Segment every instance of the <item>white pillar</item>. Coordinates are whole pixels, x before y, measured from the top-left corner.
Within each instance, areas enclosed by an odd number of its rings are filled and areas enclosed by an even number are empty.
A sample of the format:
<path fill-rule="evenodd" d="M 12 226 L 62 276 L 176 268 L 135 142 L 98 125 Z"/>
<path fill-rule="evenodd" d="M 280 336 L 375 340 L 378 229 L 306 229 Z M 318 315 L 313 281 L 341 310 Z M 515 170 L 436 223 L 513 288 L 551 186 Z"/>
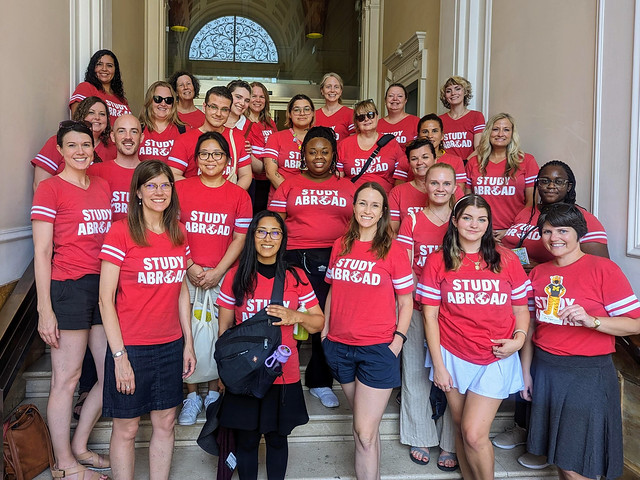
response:
<path fill-rule="evenodd" d="M 160 80 L 164 80 L 166 76 L 165 68 L 166 64 L 166 2 L 163 0 L 145 0 L 145 39 L 144 50 L 145 54 L 144 77 L 144 85 L 149 85 L 154 82 Z"/>
<path fill-rule="evenodd" d="M 360 99 L 373 98 L 378 106 L 380 103 L 380 91 L 379 87 L 381 78 L 379 68 L 382 58 L 382 28 L 384 0 L 363 0 L 362 5 L 361 53 L 360 79 L 361 91 Z"/>

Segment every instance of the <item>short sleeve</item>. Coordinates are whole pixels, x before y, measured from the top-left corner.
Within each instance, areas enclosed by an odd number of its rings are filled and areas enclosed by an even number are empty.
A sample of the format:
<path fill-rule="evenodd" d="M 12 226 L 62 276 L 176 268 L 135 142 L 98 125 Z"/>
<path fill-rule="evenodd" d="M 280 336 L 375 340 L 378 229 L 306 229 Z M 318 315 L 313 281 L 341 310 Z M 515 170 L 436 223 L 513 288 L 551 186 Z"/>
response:
<path fill-rule="evenodd" d="M 246 191 L 242 190 L 237 209 L 236 218 L 234 222 L 234 232 L 241 234 L 246 234 L 248 230 L 249 225 L 252 219 L 252 206 L 250 197 Z"/>
<path fill-rule="evenodd" d="M 604 227 L 598 219 L 591 213 L 581 209 L 586 221 L 587 225 L 587 233 L 580 239 L 580 243 L 596 243 L 607 244 L 608 242 L 607 235 Z"/>
<path fill-rule="evenodd" d="M 613 261 L 605 262 L 604 268 L 604 272 L 601 286 L 604 305 L 605 310 L 610 317 L 624 316 L 634 318 L 640 317 L 640 303 L 626 277 L 619 267 Z"/>
<path fill-rule="evenodd" d="M 272 158 L 277 160 L 280 149 L 280 143 L 278 134 L 274 133 L 274 134 L 270 135 L 267 141 L 266 146 L 263 153 L 263 158 Z"/>
<path fill-rule="evenodd" d="M 527 305 L 532 294 L 531 283 L 518 258 L 515 254 L 506 248 L 501 248 L 500 253 L 502 260 L 503 267 L 508 270 L 509 279 L 512 290 L 511 295 L 511 303 L 514 305 Z"/>
<path fill-rule="evenodd" d="M 262 133 L 262 126 L 260 122 L 257 122 L 252 124 L 247 137 L 247 140 L 251 146 L 252 154 L 257 158 L 262 158 L 266 145 L 265 146 L 264 136 Z"/>
<path fill-rule="evenodd" d="M 51 175 L 55 175 L 59 172 L 60 166 L 63 162 L 63 158 L 57 150 L 56 145 L 56 137 L 52 136 L 47 141 L 37 155 L 31 160 L 31 164 L 35 167 L 39 167 L 41 168 Z"/>
<path fill-rule="evenodd" d="M 339 251 L 341 247 L 342 238 L 338 238 L 334 244 L 331 253 L 330 258 L 325 276 L 325 282 L 329 284 L 333 284 L 333 277 L 332 273 L 334 266 L 335 268 L 335 263 L 337 259 Z"/>
<path fill-rule="evenodd" d="M 400 191 L 397 185 L 391 191 L 388 198 L 389 202 L 389 209 L 390 213 L 391 221 L 400 221 Z"/>
<path fill-rule="evenodd" d="M 392 245 L 393 261 L 391 270 L 392 274 L 392 284 L 397 295 L 412 294 L 414 286 L 413 279 L 413 274 L 408 256 L 407 256 L 405 246 L 394 241 L 394 244 Z"/>
<path fill-rule="evenodd" d="M 312 286 L 306 275 L 304 271 L 296 267 L 296 271 L 301 279 L 296 288 L 298 296 L 299 306 L 304 303 L 306 308 L 308 309 L 320 304 L 316 296 Z M 290 278 L 290 280 L 295 280 L 294 278 Z"/>
<path fill-rule="evenodd" d="M 397 240 L 405 249 L 409 249 L 414 247 L 413 231 L 414 229 L 415 216 L 407 215 L 403 220 L 400 226 L 398 233 Z"/>
<path fill-rule="evenodd" d="M 92 96 L 96 94 L 97 90 L 94 86 L 87 82 L 81 82 L 76 88 L 70 98 L 69 103 L 70 108 L 72 104 L 80 102 L 86 98 Z"/>
<path fill-rule="evenodd" d="M 276 190 L 270 203 L 269 204 L 269 210 L 276 212 L 286 213 L 287 209 L 287 204 L 288 196 L 290 192 L 290 181 L 286 178 Z"/>
<path fill-rule="evenodd" d="M 539 168 L 535 159 L 532 154 L 525 154 L 524 166 L 525 176 L 525 187 L 528 188 L 534 187 L 535 181 L 539 172 Z"/>
<path fill-rule="evenodd" d="M 473 112 L 475 113 L 472 126 L 474 135 L 478 133 L 482 133 L 485 127 L 485 119 L 482 113 L 478 111 Z"/>
<path fill-rule="evenodd" d="M 31 221 L 38 220 L 50 223 L 54 223 L 57 215 L 57 211 L 58 207 L 57 202 L 57 195 L 50 182 L 46 181 L 39 184 L 34 195 L 31 211 Z"/>
<path fill-rule="evenodd" d="M 179 136 L 175 141 L 167 159 L 167 164 L 171 167 L 176 169 L 184 173 L 188 167 L 189 153 L 187 150 L 186 145 Z"/>
<path fill-rule="evenodd" d="M 230 310 L 234 310 L 236 306 L 235 304 L 236 300 L 233 294 L 232 289 L 233 280 L 235 276 L 237 269 L 233 267 L 224 277 L 216 303 L 219 306 Z"/>
<path fill-rule="evenodd" d="M 441 293 L 440 284 L 442 280 L 442 274 L 444 271 L 444 265 L 442 259 L 442 253 L 428 256 L 420 278 L 416 288 L 416 301 L 424 305 L 436 306 L 440 306 L 441 302 Z"/>
<path fill-rule="evenodd" d="M 98 258 L 101 260 L 107 261 L 121 268 L 127 253 L 127 237 L 128 235 L 126 223 L 124 220 L 113 224 L 105 239 Z"/>

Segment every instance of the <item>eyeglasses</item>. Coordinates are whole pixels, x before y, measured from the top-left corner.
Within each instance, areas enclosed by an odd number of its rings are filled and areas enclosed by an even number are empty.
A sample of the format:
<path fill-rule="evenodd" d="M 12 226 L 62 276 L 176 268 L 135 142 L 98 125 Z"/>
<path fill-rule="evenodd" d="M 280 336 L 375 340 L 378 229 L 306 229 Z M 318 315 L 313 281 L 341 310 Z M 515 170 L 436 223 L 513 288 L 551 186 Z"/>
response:
<path fill-rule="evenodd" d="M 276 241 L 281 239 L 283 234 L 283 232 L 279 230 L 273 230 L 269 231 L 262 229 L 256 229 L 255 234 L 256 238 L 261 239 L 265 239 L 268 235 L 270 236 L 272 240 Z"/>
<path fill-rule="evenodd" d="M 199 153 L 198 151 L 198 156 L 199 160 L 203 161 L 207 161 L 211 159 L 217 162 L 217 161 L 221 161 L 222 159 L 226 157 L 226 153 L 219 151 L 208 152 L 204 151 L 200 151 Z"/>
<path fill-rule="evenodd" d="M 230 113 L 230 108 L 226 107 L 218 107 L 217 105 L 204 103 L 205 108 L 209 108 L 214 112 L 219 111 L 224 114 L 226 114 Z"/>
<path fill-rule="evenodd" d="M 158 95 L 154 95 L 153 97 L 153 101 L 157 104 L 161 104 L 163 100 L 167 105 L 172 105 L 174 101 L 174 97 L 162 97 Z"/>
<path fill-rule="evenodd" d="M 168 182 L 159 184 L 154 183 L 147 183 L 142 186 L 146 192 L 151 193 L 153 193 L 158 190 L 158 187 L 162 192 L 166 192 L 171 190 L 172 188 L 172 183 Z"/>
<path fill-rule="evenodd" d="M 66 120 L 59 123 L 59 129 L 71 129 L 76 126 L 83 126 L 88 128 L 92 131 L 92 124 L 89 122 L 85 120 L 78 120 L 80 121 L 72 120 Z"/>
<path fill-rule="evenodd" d="M 363 114 L 356 114 L 355 119 L 359 122 L 363 122 L 366 118 L 370 119 L 374 119 L 377 113 L 373 111 L 369 111 Z"/>
<path fill-rule="evenodd" d="M 547 186 L 553 182 L 556 186 L 561 188 L 565 186 L 570 183 L 571 183 L 569 180 L 565 179 L 558 178 L 554 179 L 553 180 L 545 177 L 541 177 L 537 179 L 537 181 L 538 185 L 543 186 Z"/>
<path fill-rule="evenodd" d="M 305 107 L 296 107 L 292 108 L 292 113 L 299 115 L 305 113 L 303 114 L 307 114 L 311 112 L 312 111 L 311 107 L 307 106 Z"/>

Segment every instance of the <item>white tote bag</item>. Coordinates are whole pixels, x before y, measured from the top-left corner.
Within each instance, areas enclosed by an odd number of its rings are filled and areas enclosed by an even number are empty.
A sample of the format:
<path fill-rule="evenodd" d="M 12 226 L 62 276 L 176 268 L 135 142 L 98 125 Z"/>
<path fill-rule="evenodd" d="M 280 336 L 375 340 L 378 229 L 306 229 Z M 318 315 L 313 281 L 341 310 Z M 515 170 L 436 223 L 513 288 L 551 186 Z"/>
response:
<path fill-rule="evenodd" d="M 217 364 L 214 358 L 215 344 L 218 334 L 218 308 L 215 304 L 214 297 L 219 291 L 219 285 L 211 289 L 204 290 L 197 286 L 192 310 L 191 323 L 194 345 L 195 354 L 197 362 L 195 372 L 184 381 L 190 384 L 206 382 L 218 378 Z"/>

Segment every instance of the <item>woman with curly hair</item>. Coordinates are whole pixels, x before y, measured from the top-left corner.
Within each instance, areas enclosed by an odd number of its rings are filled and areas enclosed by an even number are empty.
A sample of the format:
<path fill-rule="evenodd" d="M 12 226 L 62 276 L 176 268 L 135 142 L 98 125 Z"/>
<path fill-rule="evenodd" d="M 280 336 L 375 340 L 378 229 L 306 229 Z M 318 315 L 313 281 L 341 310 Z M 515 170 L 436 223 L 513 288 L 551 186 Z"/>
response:
<path fill-rule="evenodd" d="M 198 128 L 203 125 L 205 118 L 204 113 L 195 106 L 194 99 L 198 97 L 200 88 L 199 80 L 192 74 L 186 71 L 177 71 L 169 78 L 168 82 L 176 93 L 178 97 L 177 109 L 179 119 L 191 128 Z"/>

